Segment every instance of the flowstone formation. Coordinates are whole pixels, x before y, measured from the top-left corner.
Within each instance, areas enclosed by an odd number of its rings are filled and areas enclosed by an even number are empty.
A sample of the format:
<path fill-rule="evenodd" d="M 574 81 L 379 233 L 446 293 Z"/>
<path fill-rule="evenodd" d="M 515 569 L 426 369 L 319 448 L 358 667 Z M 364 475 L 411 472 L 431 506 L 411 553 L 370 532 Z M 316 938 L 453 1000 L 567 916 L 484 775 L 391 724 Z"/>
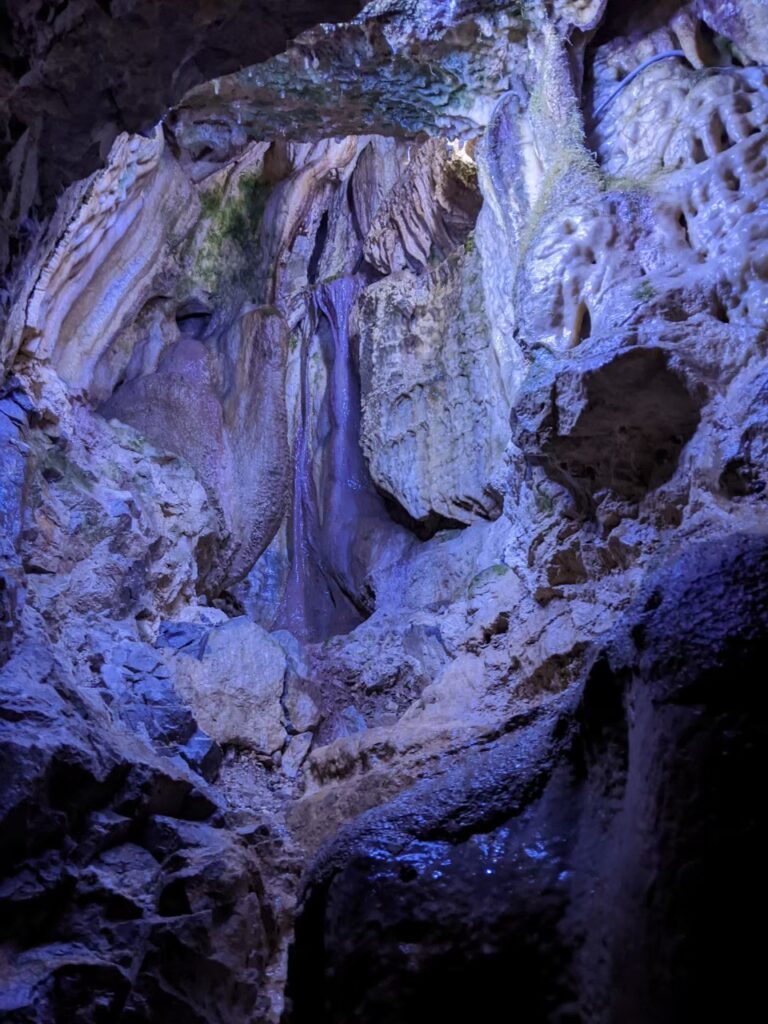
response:
<path fill-rule="evenodd" d="M 41 134 L 33 158 L 48 183 L 33 195 L 26 161 L 12 150 L 5 218 L 14 251 L 0 352 L 0 1017 L 14 1022 L 158 1021 L 406 1024 L 434 1016 L 461 1021 L 510 1001 L 526 1023 L 635 1024 L 749 1016 L 758 994 L 757 950 L 740 923 L 745 909 L 761 920 L 758 847 L 766 717 L 759 684 L 767 652 L 768 316 L 768 17 L 764 3 L 660 0 L 632 13 L 604 0 L 374 2 L 348 23 L 316 25 L 277 53 L 299 26 L 354 12 L 296 4 L 260 38 L 236 3 L 221 14 L 224 43 L 200 51 L 208 14 L 190 20 L 187 72 L 146 52 L 126 73 L 117 109 L 147 82 L 146 109 L 160 124 L 104 118 L 72 78 L 71 124 L 90 118 L 98 161 L 77 130 L 66 162 Z M 69 47 L 90 54 L 118 10 L 87 16 L 73 26 L 58 12 L 27 39 L 41 81 Z M 38 78 L 26 78 L 13 95 L 34 101 Z M 24 202 L 43 219 L 34 231 L 21 223 Z M 69 184 L 48 216 L 52 183 Z"/>

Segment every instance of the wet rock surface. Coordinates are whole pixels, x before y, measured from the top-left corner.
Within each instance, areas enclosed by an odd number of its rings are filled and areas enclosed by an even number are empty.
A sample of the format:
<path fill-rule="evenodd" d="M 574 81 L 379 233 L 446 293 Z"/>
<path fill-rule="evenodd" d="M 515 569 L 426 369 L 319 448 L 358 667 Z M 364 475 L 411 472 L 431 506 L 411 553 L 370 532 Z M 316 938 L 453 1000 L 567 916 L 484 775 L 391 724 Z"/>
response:
<path fill-rule="evenodd" d="M 595 652 L 590 670 L 565 698 L 494 744 L 343 829 L 311 868 L 298 917 L 289 977 L 290 1021 L 417 1021 L 429 1011 L 457 1020 L 472 1012 L 492 1012 L 512 986 L 518 1011 L 526 1020 L 673 1021 L 690 1014 L 745 1012 L 757 993 L 756 952 L 742 922 L 760 870 L 754 807 L 765 762 L 766 703 L 761 684 L 768 623 L 768 544 L 764 536 L 743 536 L 697 547 L 650 579 L 605 646 Z"/>

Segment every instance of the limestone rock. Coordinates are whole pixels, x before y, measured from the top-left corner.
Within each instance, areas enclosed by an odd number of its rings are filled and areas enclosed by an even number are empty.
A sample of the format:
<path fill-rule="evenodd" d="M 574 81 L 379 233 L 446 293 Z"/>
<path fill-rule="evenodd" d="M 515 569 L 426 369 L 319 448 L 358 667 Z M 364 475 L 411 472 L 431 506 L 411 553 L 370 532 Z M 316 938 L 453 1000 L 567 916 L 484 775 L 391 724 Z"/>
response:
<path fill-rule="evenodd" d="M 478 1011 L 492 1013 L 513 982 L 520 1011 L 528 1020 L 555 1020 L 564 1013 L 599 1022 L 673 1020 L 682 1005 L 698 1015 L 748 1013 L 757 978 L 757 954 L 739 923 L 748 902 L 761 914 L 764 900 L 754 906 L 753 881 L 761 875 L 756 819 L 747 810 L 759 796 L 766 708 L 762 682 L 768 607 L 765 537 L 745 536 L 690 548 L 686 556 L 656 574 L 576 690 L 544 716 L 525 723 L 449 772 L 441 783 L 425 780 L 388 805 L 363 815 L 323 851 L 310 872 L 300 910 L 289 976 L 291 1024 L 315 1020 L 319 1004 L 333 1021 L 414 1022 L 433 1012 L 452 1020 Z M 724 931 L 733 937 L 726 950 L 720 940 Z"/>
<path fill-rule="evenodd" d="M 84 390 L 96 398 L 106 398 L 126 370 L 133 353 L 119 343 L 120 333 L 158 293 L 166 292 L 174 272 L 169 254 L 195 223 L 196 200 L 177 163 L 166 150 L 160 129 L 149 137 L 120 135 L 113 145 L 106 168 L 67 192 L 44 239 L 35 266 L 28 267 L 27 282 L 12 311 L 0 356 L 7 370 L 21 346 L 26 354 L 52 363 L 62 378 L 75 390 Z M 157 339 L 143 337 L 148 359 L 157 358 Z"/>
<path fill-rule="evenodd" d="M 556 372 L 548 388 L 544 383 L 545 370 L 533 377 L 538 398 L 531 403 L 533 384 L 528 385 L 517 407 L 519 444 L 528 452 L 529 460 L 543 465 L 546 472 L 569 490 L 578 504 L 589 506 L 598 492 L 610 491 L 625 500 L 636 501 L 671 478 L 676 470 L 681 449 L 694 433 L 701 418 L 697 401 L 669 365 L 669 355 L 660 348 L 627 349 L 603 362 L 572 361 L 573 377 L 566 371 Z M 543 413 L 535 443 L 526 432 L 534 425 L 526 419 L 533 408 Z M 541 404 L 541 395 L 547 394 L 546 403 Z"/>
<path fill-rule="evenodd" d="M 414 520 L 425 522 L 442 518 L 465 523 L 498 515 L 500 508 L 496 480 L 508 434 L 506 402 L 485 319 L 477 254 L 461 251 L 429 273 L 416 276 L 406 270 L 368 288 L 359 301 L 356 321 L 359 329 L 363 411 L 362 442 L 374 480 L 381 489 L 394 498 Z"/>
<path fill-rule="evenodd" d="M 42 1023 L 60 1019 L 93 1019 L 93 1014 L 151 1019 L 164 1014 L 193 1015 L 203 1021 L 237 1021 L 242 1004 L 265 1014 L 264 976 L 274 937 L 261 916 L 267 902 L 257 895 L 261 866 L 246 838 L 223 826 L 222 810 L 200 779 L 180 764 L 158 757 L 126 728 L 113 727 L 105 711 L 40 644 L 26 643 L 0 671 L 0 761 L 4 782 L 0 806 L 3 882 L 0 892 L 0 931 L 5 951 L 0 1011 L 7 1017 Z"/>
<path fill-rule="evenodd" d="M 0 666 L 7 659 L 9 647 L 17 627 L 24 593 L 23 571 L 20 548 L 28 447 L 24 439 L 25 429 L 29 424 L 24 395 L 9 388 L 0 392 Z"/>
<path fill-rule="evenodd" d="M 47 216 L 60 192 L 74 181 L 91 174 L 100 166 L 113 140 L 121 131 L 148 132 L 166 110 L 192 86 L 280 52 L 292 37 L 319 21 L 343 20 L 356 14 L 361 5 L 357 0 L 308 1 L 253 10 L 239 0 L 225 0 L 212 9 L 203 4 L 166 0 L 104 7 L 93 0 L 68 0 L 52 12 L 38 0 L 25 0 L 10 5 L 3 25 L 4 47 L 0 64 L 2 164 L 0 171 L 0 191 L 4 197 L 0 223 L 0 276 L 6 274 L 10 243 L 23 243 L 23 230 L 33 216 Z M 159 33 L 165 35 L 162 51 L 152 51 Z"/>
<path fill-rule="evenodd" d="M 284 512 L 287 486 L 287 452 L 284 393 L 284 365 L 287 343 L 283 320 L 269 310 L 246 311 L 234 330 L 233 355 L 226 351 L 217 356 L 195 338 L 183 337 L 169 347 L 155 371 L 120 387 L 101 410 L 105 416 L 129 423 L 155 443 L 187 459 L 221 510 L 229 541 L 214 556 L 207 583 L 214 592 L 244 575 L 275 534 Z"/>
<path fill-rule="evenodd" d="M 758 0 L 744 0 L 740 3 L 724 7 L 713 0 L 698 0 L 697 11 L 713 30 L 731 41 L 755 62 L 765 64 L 768 57 L 768 13 Z"/>
<path fill-rule="evenodd" d="M 192 714 L 173 684 L 170 671 L 159 654 L 148 645 L 127 639 L 112 645 L 107 654 L 99 651 L 99 637 L 92 637 L 93 660 L 103 659 L 100 669 L 100 681 L 103 685 L 102 695 L 109 706 L 115 720 L 123 722 L 159 754 L 170 756 L 180 755 L 198 773 L 209 782 L 215 780 L 221 761 L 221 751 L 215 742 L 199 729 Z"/>
<path fill-rule="evenodd" d="M 286 660 L 281 647 L 262 629 L 242 616 L 211 630 L 199 659 L 182 651 L 175 655 L 170 663 L 176 687 L 192 708 L 203 729 L 220 743 L 245 747 L 265 757 L 273 755 L 283 747 L 286 741 L 282 702 Z"/>
<path fill-rule="evenodd" d="M 284 324 L 274 310 L 242 309 L 242 287 L 230 296 L 227 323 L 217 332 L 216 345 L 206 348 L 197 336 L 212 316 L 200 299 L 181 300 L 192 289 L 181 243 L 194 234 L 201 246 L 223 227 L 202 214 L 201 201 L 165 146 L 159 130 L 150 138 L 121 136 L 113 147 L 107 167 L 65 197 L 28 287 L 13 308 L 5 343 L 10 361 L 25 339 L 21 358 L 50 363 L 72 392 L 82 392 L 107 415 L 131 423 L 150 441 L 189 460 L 221 515 L 221 547 L 210 560 L 208 586 L 214 592 L 244 575 L 275 533 L 284 510 L 287 465 L 284 378 L 287 338 Z M 257 214 L 242 196 L 233 205 L 240 217 Z M 242 399 L 246 389 L 252 389 L 256 401 Z M 253 185 L 258 169 L 247 179 Z M 246 259 L 238 248 L 234 257 Z"/>
<path fill-rule="evenodd" d="M 474 227 L 481 201 L 476 182 L 477 172 L 473 160 L 459 150 L 450 148 L 441 140 L 431 140 L 419 147 L 408 162 L 399 178 L 377 206 L 364 233 L 363 257 L 379 272 L 386 274 L 405 269 L 420 270 L 444 258 L 465 241 Z M 367 194 L 362 207 L 370 209 L 371 204 Z"/>
<path fill-rule="evenodd" d="M 102 418 L 84 407 L 73 409 L 57 390 L 56 379 L 43 374 L 26 385 L 40 394 L 36 403 L 29 399 L 35 422 L 22 435 L 29 452 L 26 480 L 20 499 L 23 528 L 18 550 L 28 581 L 28 601 L 57 632 L 72 627 L 82 645 L 82 622 L 76 624 L 79 616 L 111 616 L 117 621 L 130 617 L 150 624 L 172 608 L 194 599 L 201 571 L 205 571 L 207 553 L 217 534 L 217 526 L 205 493 L 186 464 L 152 447 L 127 426 L 110 427 Z"/>
<path fill-rule="evenodd" d="M 316 27 L 281 56 L 199 86 L 152 133 L 117 138 L 102 172 L 67 191 L 48 230 L 25 224 L 26 271 L 2 286 L 12 312 L 0 348 L 13 373 L 0 394 L 0 752 L 9 782 L 0 796 L 1 1013 L 29 1020 L 134 1019 L 397 1022 L 493 1013 L 511 1000 L 524 1020 L 640 1024 L 731 1016 L 761 970 L 733 912 L 759 892 L 763 706 L 757 679 L 765 658 L 765 548 L 768 433 L 765 326 L 768 303 L 765 29 L 760 3 L 659 0 L 630 9 L 598 0 L 374 1 L 354 23 Z M 5 217 L 35 203 L 37 153 L 55 144 L 0 114 L 0 145 L 16 145 Z M 34 28 L 32 0 L 21 0 L 24 23 L 55 60 L 61 33 L 83 6 L 56 4 Z M 126 94 L 119 92 L 106 126 L 95 116 L 90 161 L 106 156 Z M 85 36 L 122 18 L 114 5 L 77 23 Z M 0 100 L 23 70 L 0 53 Z M 147 62 L 138 50 L 123 71 L 129 93 Z M 294 905 L 302 865 L 308 880 L 293 943 Z M 283 1011 L 287 946 L 293 941 L 289 1006 Z M 60 166 L 81 164 L 78 132 Z M 177 77 L 178 95 L 200 76 L 194 67 Z"/>
<path fill-rule="evenodd" d="M 306 732 L 293 736 L 290 740 L 283 754 L 281 761 L 281 771 L 289 778 L 295 778 L 299 773 L 309 751 L 312 741 L 312 734 Z"/>
<path fill-rule="evenodd" d="M 240 153 L 250 140 L 279 135 L 303 139 L 313 134 L 328 137 L 363 132 L 414 138 L 428 134 L 472 139 L 482 130 L 497 99 L 512 85 L 512 70 L 523 57 L 526 26 L 518 4 L 495 4 L 482 0 L 450 8 L 404 3 L 370 4 L 355 21 L 336 30 L 324 26 L 306 33 L 297 43 L 272 61 L 221 78 L 189 91 L 168 121 L 184 161 L 213 160 L 221 164 Z"/>
<path fill-rule="evenodd" d="M 316 687 L 297 675 L 290 667 L 286 672 L 284 702 L 286 723 L 295 733 L 302 733 L 315 730 L 321 719 L 321 712 L 318 706 L 318 696 Z"/>

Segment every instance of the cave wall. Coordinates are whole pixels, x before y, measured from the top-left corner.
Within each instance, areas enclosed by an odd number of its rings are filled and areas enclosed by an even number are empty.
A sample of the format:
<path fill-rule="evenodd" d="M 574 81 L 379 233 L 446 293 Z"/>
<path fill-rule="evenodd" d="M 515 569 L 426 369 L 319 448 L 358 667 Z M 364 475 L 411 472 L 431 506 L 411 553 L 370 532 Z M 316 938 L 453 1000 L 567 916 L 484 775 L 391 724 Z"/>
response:
<path fill-rule="evenodd" d="M 272 57 L 312 10 L 293 7 L 237 69 L 255 14 L 221 13 L 227 44 L 191 17 L 193 75 L 168 85 L 166 63 L 131 66 L 122 81 L 150 120 L 175 101 L 159 126 L 100 119 L 97 97 L 70 112 L 103 142 L 93 174 L 72 123 L 54 113 L 58 131 L 75 131 L 69 162 L 50 171 L 65 191 L 16 267 L 0 350 L 0 716 L 3 1009 L 14 1020 L 403 1021 L 488 1009 L 512 979 L 524 1020 L 655 1024 L 753 993 L 752 952 L 742 941 L 720 956 L 759 871 L 746 851 L 755 843 L 764 710 L 757 691 L 765 642 L 766 402 L 768 30 L 762 5 L 659 1 L 633 13 L 606 2 L 372 4 L 353 22 L 312 28 Z M 59 10 L 46 23 L 61 52 L 80 38 Z M 79 21 L 88 53 L 118 10 Z M 43 112 L 31 77 L 14 88 Z"/>
<path fill-rule="evenodd" d="M 45 0 L 5 0 L 0 9 L 1 48 L 0 53 L 0 186 L 4 195 L 0 217 L 0 273 L 5 281 L 11 263 L 22 256 L 65 188 L 101 167 L 115 138 L 123 131 L 147 133 L 192 86 L 279 53 L 290 39 L 319 21 L 330 22 L 354 16 L 362 5 L 351 0 L 317 3 L 295 0 L 272 7 L 227 0 L 214 6 L 167 0 L 157 3 L 103 3 L 96 0 L 50 3 Z"/>

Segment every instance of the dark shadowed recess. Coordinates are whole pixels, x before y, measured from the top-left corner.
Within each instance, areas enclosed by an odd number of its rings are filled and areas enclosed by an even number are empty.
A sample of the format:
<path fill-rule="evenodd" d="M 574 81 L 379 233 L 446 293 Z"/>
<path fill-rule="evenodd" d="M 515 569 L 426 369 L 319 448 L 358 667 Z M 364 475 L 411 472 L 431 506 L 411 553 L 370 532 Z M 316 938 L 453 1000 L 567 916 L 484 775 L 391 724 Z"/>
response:
<path fill-rule="evenodd" d="M 0 0 L 0 276 L 23 247 L 39 219 L 48 215 L 60 191 L 102 166 L 114 138 L 122 131 L 145 132 L 192 86 L 261 61 L 283 50 L 292 37 L 321 21 L 336 22 L 354 17 L 363 5 L 359 0 L 179 0 Z"/>
<path fill-rule="evenodd" d="M 419 519 L 414 518 L 393 496 L 388 494 L 384 490 L 379 490 L 387 513 L 394 522 L 406 528 L 421 541 L 429 540 L 439 532 L 449 530 L 458 530 L 466 528 L 467 524 L 435 512 Z"/>

